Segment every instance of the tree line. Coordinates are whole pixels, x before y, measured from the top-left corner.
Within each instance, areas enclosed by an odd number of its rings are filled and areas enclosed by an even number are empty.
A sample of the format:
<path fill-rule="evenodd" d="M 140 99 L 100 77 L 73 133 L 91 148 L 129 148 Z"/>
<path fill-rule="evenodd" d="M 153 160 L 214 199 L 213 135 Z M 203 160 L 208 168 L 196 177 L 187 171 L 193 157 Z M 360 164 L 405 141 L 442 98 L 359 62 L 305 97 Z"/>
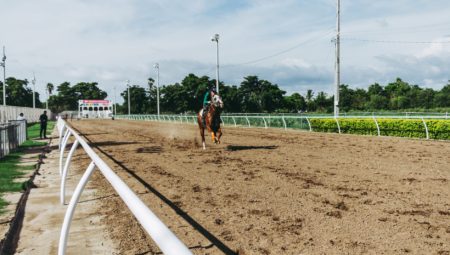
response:
<path fill-rule="evenodd" d="M 224 103 L 224 111 L 237 113 L 241 112 L 252 113 L 264 112 L 269 113 L 285 113 L 318 112 L 329 113 L 333 112 L 334 96 L 327 95 L 324 91 L 316 93 L 310 89 L 305 94 L 295 93 L 289 95 L 276 84 L 272 83 L 257 76 L 246 76 L 239 86 L 227 85 L 222 82 L 219 83 L 219 91 Z M 435 90 L 431 88 L 425 88 L 407 83 L 398 77 L 396 80 L 384 86 L 377 83 L 371 85 L 366 89 L 358 88 L 354 89 L 344 83 L 340 87 L 340 110 L 344 112 L 355 111 L 397 111 L 412 109 L 420 111 L 437 110 L 450 107 L 450 80 L 441 90 Z M 207 90 L 215 85 L 215 80 L 205 76 L 200 77 L 190 73 L 179 83 L 162 86 L 160 90 L 160 106 L 162 112 L 175 113 L 196 112 L 201 108 L 203 97 Z M 149 79 L 147 89 L 136 84 L 130 87 L 131 113 L 156 113 L 156 89 L 153 79 Z M 128 93 L 126 89 L 121 94 L 124 100 L 123 104 L 118 106 L 118 112 L 125 114 L 128 110 Z"/>
<path fill-rule="evenodd" d="M 239 86 L 219 83 L 219 90 L 224 102 L 224 112 L 240 112 L 255 113 L 259 112 L 274 113 L 322 112 L 330 114 L 333 110 L 334 97 L 322 92 L 317 93 L 309 89 L 305 94 L 295 93 L 289 95 L 276 84 L 255 76 L 246 76 Z M 398 78 L 396 80 L 383 86 L 377 83 L 371 85 L 366 89 L 358 88 L 354 89 L 344 83 L 340 87 L 340 110 L 345 112 L 352 111 L 399 111 L 408 109 L 427 110 L 450 107 L 450 81 L 439 90 L 412 85 Z M 203 97 L 210 87 L 215 87 L 215 80 L 207 76 L 198 76 L 189 73 L 181 82 L 160 87 L 160 108 L 162 113 L 176 113 L 197 112 L 202 106 Z M 106 92 L 99 88 L 97 82 L 80 82 L 72 85 L 68 82 L 64 82 L 55 87 L 51 82 L 46 85 L 46 90 L 50 96 L 48 101 L 49 107 L 53 112 L 61 112 L 67 110 L 76 111 L 79 99 L 104 99 L 108 96 Z M 154 79 L 149 78 L 145 86 L 134 84 L 130 86 L 131 112 L 134 114 L 155 113 L 157 108 L 156 104 L 157 90 Z M 7 105 L 32 107 L 32 91 L 27 80 L 22 80 L 11 77 L 6 80 L 7 98 Z M 128 113 L 128 89 L 119 94 L 123 97 L 123 104 L 116 104 L 118 113 Z M 39 95 L 36 91 L 36 107 L 43 107 L 45 102 L 40 101 Z M 0 86 L 0 95 L 2 92 L 2 86 Z"/>

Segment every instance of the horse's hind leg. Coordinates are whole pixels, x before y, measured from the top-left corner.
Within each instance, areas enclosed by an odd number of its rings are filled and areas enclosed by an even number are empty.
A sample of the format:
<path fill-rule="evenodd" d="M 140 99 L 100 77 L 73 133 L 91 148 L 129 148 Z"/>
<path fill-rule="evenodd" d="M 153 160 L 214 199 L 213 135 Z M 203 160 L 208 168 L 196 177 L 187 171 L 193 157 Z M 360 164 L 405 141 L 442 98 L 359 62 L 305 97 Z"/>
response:
<path fill-rule="evenodd" d="M 205 142 L 205 138 L 204 129 L 203 128 L 200 128 L 200 133 L 202 140 L 202 142 L 203 150 L 207 149 L 206 148 Z"/>

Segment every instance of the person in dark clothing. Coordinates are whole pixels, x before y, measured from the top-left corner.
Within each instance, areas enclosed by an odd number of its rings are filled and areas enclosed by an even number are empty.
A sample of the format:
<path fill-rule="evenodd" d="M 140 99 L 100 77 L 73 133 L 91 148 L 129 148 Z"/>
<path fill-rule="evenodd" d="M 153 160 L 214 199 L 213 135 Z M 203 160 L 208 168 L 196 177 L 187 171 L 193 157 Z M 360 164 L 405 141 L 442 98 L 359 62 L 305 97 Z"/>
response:
<path fill-rule="evenodd" d="M 47 111 L 44 111 L 42 115 L 41 114 L 39 119 L 40 121 L 40 138 L 42 139 L 44 136 L 44 139 L 47 139 L 46 135 L 47 127 L 48 116 L 47 115 Z"/>

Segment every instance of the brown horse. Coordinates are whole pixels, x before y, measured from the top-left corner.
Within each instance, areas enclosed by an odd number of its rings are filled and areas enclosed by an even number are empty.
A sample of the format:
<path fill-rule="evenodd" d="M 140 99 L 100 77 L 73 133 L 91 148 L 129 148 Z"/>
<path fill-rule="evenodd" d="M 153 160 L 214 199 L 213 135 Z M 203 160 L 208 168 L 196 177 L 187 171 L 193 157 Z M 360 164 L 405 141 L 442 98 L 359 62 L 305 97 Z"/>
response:
<path fill-rule="evenodd" d="M 220 139 L 222 135 L 220 124 L 220 113 L 223 107 L 223 103 L 221 97 L 218 95 L 214 95 L 209 106 L 209 109 L 205 118 L 206 126 L 207 130 L 211 133 L 212 141 L 216 144 L 220 144 Z M 202 140 L 203 149 L 206 149 L 205 142 L 205 133 L 204 135 L 205 128 L 203 125 L 202 115 L 203 113 L 203 109 L 201 109 L 197 116 L 198 123 Z"/>

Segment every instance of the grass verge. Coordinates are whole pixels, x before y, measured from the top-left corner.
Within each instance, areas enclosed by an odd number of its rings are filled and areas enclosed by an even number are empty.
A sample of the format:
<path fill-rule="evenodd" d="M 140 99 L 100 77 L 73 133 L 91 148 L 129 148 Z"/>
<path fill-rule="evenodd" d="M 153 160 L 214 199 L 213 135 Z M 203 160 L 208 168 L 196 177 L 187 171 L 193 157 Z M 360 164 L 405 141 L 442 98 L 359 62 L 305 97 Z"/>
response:
<path fill-rule="evenodd" d="M 29 165 L 23 166 L 19 164 L 22 156 L 26 153 L 27 149 L 40 146 L 45 146 L 47 142 L 31 140 L 39 137 L 40 125 L 38 124 L 32 124 L 27 127 L 28 140 L 21 144 L 18 150 L 1 159 L 0 160 L 0 214 L 4 213 L 5 207 L 9 204 L 2 197 L 5 192 L 18 192 L 22 191 L 26 189 L 29 181 L 21 182 L 16 182 L 15 179 L 20 177 L 26 174 L 35 169 L 35 165 Z M 47 135 L 48 137 L 51 133 L 56 122 L 49 122 L 47 126 Z"/>

